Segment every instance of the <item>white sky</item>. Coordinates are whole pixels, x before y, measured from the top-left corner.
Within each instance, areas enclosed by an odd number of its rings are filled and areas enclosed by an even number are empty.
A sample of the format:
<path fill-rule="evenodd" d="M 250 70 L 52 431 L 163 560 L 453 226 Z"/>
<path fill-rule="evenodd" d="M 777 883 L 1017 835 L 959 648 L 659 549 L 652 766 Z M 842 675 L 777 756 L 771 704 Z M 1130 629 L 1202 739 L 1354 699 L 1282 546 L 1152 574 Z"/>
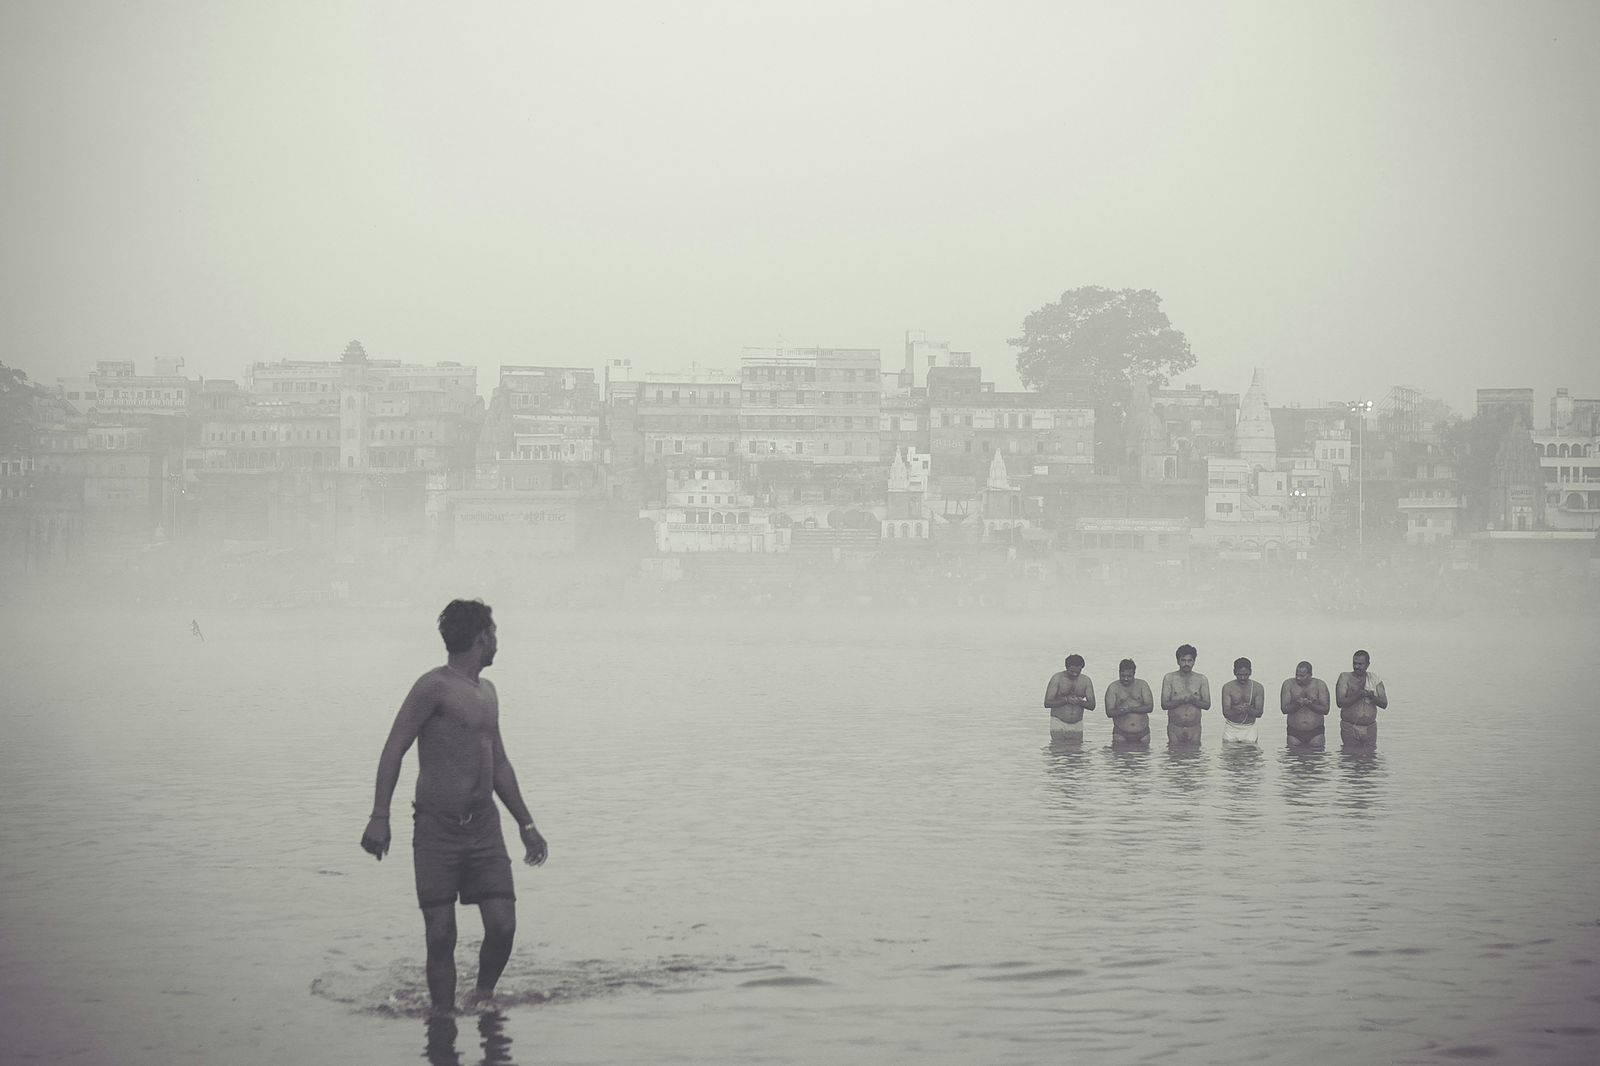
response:
<path fill-rule="evenodd" d="M 736 365 L 743 345 L 878 347 L 896 368 L 908 327 L 968 350 L 1000 388 L 1017 388 L 1012 337 L 1028 312 L 1081 284 L 1157 289 L 1200 361 L 1183 380 L 1241 393 L 1262 365 L 1272 403 L 1382 396 L 1393 383 L 1422 388 L 1469 412 L 1476 386 L 1534 386 L 1540 412 L 1556 384 L 1600 397 L 1600 6 L 1592 3 L 687 3 L 683 4 L 9 3 L 0 8 L 0 359 L 50 383 L 105 358 L 184 357 L 187 374 L 234 378 L 252 360 L 335 358 L 354 337 L 375 357 L 475 363 L 486 387 L 502 361 L 589 365 L 624 356 L 641 369 Z"/>

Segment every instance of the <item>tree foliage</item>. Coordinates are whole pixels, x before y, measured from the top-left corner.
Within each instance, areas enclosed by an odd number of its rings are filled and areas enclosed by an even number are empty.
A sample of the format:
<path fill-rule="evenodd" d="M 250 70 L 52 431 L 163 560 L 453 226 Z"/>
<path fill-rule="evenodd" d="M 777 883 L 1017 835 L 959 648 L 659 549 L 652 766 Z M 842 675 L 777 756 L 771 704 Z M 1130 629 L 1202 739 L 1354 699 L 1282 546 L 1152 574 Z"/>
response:
<path fill-rule="evenodd" d="M 1486 529 L 1493 490 L 1495 460 L 1506 440 L 1515 416 L 1509 408 L 1495 408 L 1466 419 L 1453 419 L 1440 428 L 1440 435 L 1443 443 L 1454 460 L 1457 478 L 1465 504 L 1465 525 L 1468 530 Z"/>
<path fill-rule="evenodd" d="M 1128 396 L 1134 377 L 1144 376 L 1153 388 L 1167 384 L 1171 376 L 1192 368 L 1196 362 L 1184 333 L 1173 328 L 1160 306 L 1161 298 L 1155 291 L 1084 286 L 1064 292 L 1059 300 L 1031 312 L 1024 321 L 1022 335 L 1007 342 L 1018 349 L 1016 366 L 1024 386 L 1102 405 L 1114 404 Z"/>
<path fill-rule="evenodd" d="M 0 363 L 0 448 L 21 448 L 27 446 L 30 440 L 34 420 L 33 401 L 40 391 L 38 387 L 29 382 L 24 371 Z"/>

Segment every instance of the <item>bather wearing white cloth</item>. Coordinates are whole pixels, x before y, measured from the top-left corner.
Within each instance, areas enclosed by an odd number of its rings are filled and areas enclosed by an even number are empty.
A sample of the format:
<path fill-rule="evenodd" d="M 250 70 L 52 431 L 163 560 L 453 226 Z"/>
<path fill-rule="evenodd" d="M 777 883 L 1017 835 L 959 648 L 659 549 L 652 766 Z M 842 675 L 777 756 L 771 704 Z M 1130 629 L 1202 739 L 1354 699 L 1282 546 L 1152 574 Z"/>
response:
<path fill-rule="evenodd" d="M 1222 737 L 1223 742 L 1232 742 L 1254 744 L 1258 744 L 1258 722 L 1254 718 L 1247 724 L 1240 724 L 1224 719 Z"/>

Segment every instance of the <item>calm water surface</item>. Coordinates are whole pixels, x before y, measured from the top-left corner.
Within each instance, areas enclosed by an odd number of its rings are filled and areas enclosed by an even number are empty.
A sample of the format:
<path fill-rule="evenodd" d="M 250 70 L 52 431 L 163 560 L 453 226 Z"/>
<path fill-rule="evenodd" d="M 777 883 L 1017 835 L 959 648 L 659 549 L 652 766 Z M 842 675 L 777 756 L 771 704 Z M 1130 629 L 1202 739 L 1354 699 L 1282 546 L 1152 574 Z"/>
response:
<path fill-rule="evenodd" d="M 429 1029 L 405 820 L 383 864 L 358 850 L 380 744 L 410 681 L 443 658 L 429 611 L 234 612 L 203 617 L 204 645 L 176 612 L 34 615 L 9 609 L 0 631 L 0 1061 L 98 1063 L 652 1063 L 1429 1062 L 1590 1063 L 1600 1058 L 1600 732 L 1594 674 L 1600 631 L 1592 620 L 1419 623 L 1157 616 L 1116 618 L 800 614 L 549 615 L 500 604 L 499 686 L 507 746 L 553 854 L 542 870 L 517 866 L 520 930 L 498 1014 Z M 1278 684 L 1304 656 L 1330 684 L 1356 646 L 1368 647 L 1391 696 L 1375 754 L 1284 752 L 1282 715 L 1269 712 L 1260 749 L 1223 750 L 1215 710 L 1198 753 L 1151 752 L 1111 752 L 1108 720 L 1091 715 L 1082 747 L 1051 746 L 1041 693 L 1066 650 L 1083 652 L 1100 693 L 1128 654 L 1155 685 L 1181 641 L 1197 643 L 1216 692 L 1237 654 L 1249 654 L 1274 706 Z M 469 985 L 478 938 L 476 913 L 463 910 L 459 968 Z M 399 816 L 415 779 L 411 755 L 394 805 Z"/>

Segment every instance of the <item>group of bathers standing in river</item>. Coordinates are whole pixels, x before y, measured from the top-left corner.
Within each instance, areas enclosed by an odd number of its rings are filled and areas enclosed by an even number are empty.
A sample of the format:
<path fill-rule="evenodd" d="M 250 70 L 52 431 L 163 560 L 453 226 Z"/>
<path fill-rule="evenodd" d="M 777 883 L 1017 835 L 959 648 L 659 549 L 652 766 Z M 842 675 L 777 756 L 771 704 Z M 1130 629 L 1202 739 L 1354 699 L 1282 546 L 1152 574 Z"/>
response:
<path fill-rule="evenodd" d="M 1332 702 L 1327 685 L 1315 676 L 1310 662 L 1302 661 L 1280 687 L 1280 709 L 1286 717 L 1287 743 L 1290 748 L 1321 748 L 1325 746 L 1325 720 L 1335 705 L 1339 709 L 1341 739 L 1348 746 L 1369 746 L 1375 743 L 1377 711 L 1388 706 L 1383 683 L 1370 669 L 1370 654 L 1360 649 L 1352 656 L 1352 669 L 1338 675 Z M 1166 711 L 1168 743 L 1182 747 L 1200 744 L 1203 712 L 1211 709 L 1212 699 L 1208 677 L 1193 670 L 1198 651 L 1186 643 L 1176 650 L 1177 668 L 1163 676 L 1159 708 Z M 1112 743 L 1120 748 L 1148 745 L 1155 700 L 1149 684 L 1137 677 L 1135 661 L 1126 657 L 1119 663 L 1118 678 L 1104 692 L 1105 715 L 1113 721 Z M 1097 708 L 1093 682 L 1083 673 L 1085 659 L 1072 653 L 1048 684 L 1043 704 L 1050 710 L 1051 735 L 1064 738 L 1082 737 L 1084 712 Z M 1252 661 L 1242 657 L 1234 661 L 1234 679 L 1222 686 L 1223 742 L 1258 743 L 1258 721 L 1266 711 L 1263 685 L 1251 679 Z"/>

